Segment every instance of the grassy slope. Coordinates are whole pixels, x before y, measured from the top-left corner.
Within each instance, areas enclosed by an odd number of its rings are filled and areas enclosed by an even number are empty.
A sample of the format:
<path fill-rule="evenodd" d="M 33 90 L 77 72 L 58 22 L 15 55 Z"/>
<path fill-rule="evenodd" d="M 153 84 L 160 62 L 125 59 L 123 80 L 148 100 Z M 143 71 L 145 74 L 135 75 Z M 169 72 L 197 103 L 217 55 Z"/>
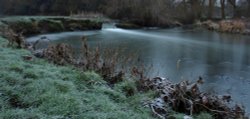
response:
<path fill-rule="evenodd" d="M 70 67 L 66 67 L 56 66 L 41 59 L 35 59 L 32 61 L 24 61 L 22 58 L 23 55 L 30 55 L 29 51 L 18 49 L 6 48 L 7 41 L 0 37 L 0 111 L 0 119 L 37 119 L 41 118 L 46 119 L 62 119 L 66 118 L 81 119 L 99 119 L 97 118 L 106 119 L 141 119 L 154 118 L 150 115 L 150 111 L 145 108 L 141 107 L 140 102 L 142 98 L 149 97 L 150 94 L 140 94 L 130 97 L 126 97 L 121 88 L 127 83 L 117 84 L 113 90 L 109 88 L 99 75 L 92 72 L 88 72 L 82 73 Z"/>

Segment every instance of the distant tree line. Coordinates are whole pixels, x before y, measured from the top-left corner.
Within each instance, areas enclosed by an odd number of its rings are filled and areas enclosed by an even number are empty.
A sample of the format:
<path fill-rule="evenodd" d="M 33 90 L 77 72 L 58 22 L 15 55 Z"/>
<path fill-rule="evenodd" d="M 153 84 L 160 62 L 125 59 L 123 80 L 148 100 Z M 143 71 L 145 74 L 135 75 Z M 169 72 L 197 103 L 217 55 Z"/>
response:
<path fill-rule="evenodd" d="M 146 24 L 151 23 L 155 23 L 159 24 L 171 21 L 177 19 L 182 22 L 191 22 L 196 19 L 207 18 L 218 18 L 216 17 L 225 18 L 228 16 L 235 17 L 239 17 L 243 16 L 247 17 L 250 16 L 250 0 L 0 0 L 0 14 L 9 15 L 69 15 L 73 13 L 83 12 L 98 12 L 108 16 L 112 18 L 123 19 L 127 19 L 140 20 L 141 23 Z"/>
<path fill-rule="evenodd" d="M 81 10 L 88 11 L 98 11 L 98 9 L 103 3 L 104 0 L 0 0 L 0 7 L 2 14 L 13 15 L 59 15 L 68 15 L 72 12 L 83 11 Z"/>

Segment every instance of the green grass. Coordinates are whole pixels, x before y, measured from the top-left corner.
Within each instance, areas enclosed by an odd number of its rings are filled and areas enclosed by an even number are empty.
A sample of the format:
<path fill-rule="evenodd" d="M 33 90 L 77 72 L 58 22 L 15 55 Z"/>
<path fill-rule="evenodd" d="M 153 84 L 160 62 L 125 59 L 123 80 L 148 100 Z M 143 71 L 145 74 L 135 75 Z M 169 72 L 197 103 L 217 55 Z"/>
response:
<path fill-rule="evenodd" d="M 129 88 L 125 88 L 130 82 L 125 82 L 118 84 L 112 89 L 108 85 L 99 75 L 93 72 L 81 72 L 69 66 L 58 66 L 51 64 L 44 60 L 35 58 L 31 61 L 24 61 L 22 58 L 23 55 L 31 55 L 27 50 L 7 48 L 7 40 L 0 38 L 0 93 L 0 119 L 70 119 L 68 118 L 77 119 L 149 119 L 153 118 L 149 109 L 142 107 L 141 101 L 145 99 L 151 98 L 152 94 L 149 93 L 145 94 L 141 94 L 135 93 L 131 96 L 127 96 L 126 90 L 131 90 L 136 92 L 132 84 Z"/>

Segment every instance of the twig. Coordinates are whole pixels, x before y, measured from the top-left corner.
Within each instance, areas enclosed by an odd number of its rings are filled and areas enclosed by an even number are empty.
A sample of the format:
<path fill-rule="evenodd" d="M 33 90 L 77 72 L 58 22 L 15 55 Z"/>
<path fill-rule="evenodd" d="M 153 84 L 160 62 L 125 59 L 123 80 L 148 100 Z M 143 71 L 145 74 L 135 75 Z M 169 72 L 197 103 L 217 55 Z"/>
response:
<path fill-rule="evenodd" d="M 193 102 L 191 100 L 187 99 L 185 99 L 189 102 L 190 106 L 190 114 L 192 117 L 193 113 Z"/>
<path fill-rule="evenodd" d="M 152 104 L 150 104 L 150 107 L 153 113 L 157 116 L 162 119 L 167 119 L 165 117 L 157 113 L 154 108 Z"/>
<path fill-rule="evenodd" d="M 202 106 L 212 112 L 223 113 L 229 114 L 230 113 L 225 111 L 215 110 L 211 109 L 204 105 L 199 103 L 195 103 Z"/>

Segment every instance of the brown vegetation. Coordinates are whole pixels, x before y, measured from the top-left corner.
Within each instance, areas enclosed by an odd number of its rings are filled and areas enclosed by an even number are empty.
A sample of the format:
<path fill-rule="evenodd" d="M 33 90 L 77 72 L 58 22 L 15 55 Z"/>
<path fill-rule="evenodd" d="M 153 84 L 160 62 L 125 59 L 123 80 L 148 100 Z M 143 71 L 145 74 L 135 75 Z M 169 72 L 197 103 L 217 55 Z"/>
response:
<path fill-rule="evenodd" d="M 214 21 L 209 20 L 202 23 L 197 24 L 199 25 L 203 25 L 204 26 L 209 30 L 218 30 L 219 29 L 219 25 L 218 24 L 213 22 Z"/>
<path fill-rule="evenodd" d="M 66 44 L 60 43 L 62 44 L 52 45 L 48 47 L 48 48 L 44 50 L 43 54 L 46 59 L 56 64 L 61 65 L 71 64 L 75 61 L 72 60 L 74 59 L 73 56 L 73 51 L 71 47 L 72 46 L 70 46 Z"/>
<path fill-rule="evenodd" d="M 235 20 L 222 20 L 218 22 L 213 21 L 209 20 L 201 23 L 197 23 L 198 26 L 202 25 L 203 26 L 209 30 L 217 31 L 225 33 L 234 33 L 248 35 L 250 34 L 250 30 L 249 30 L 250 28 L 248 28 L 249 21 L 245 20 L 241 20 L 237 19 Z"/>
<path fill-rule="evenodd" d="M 235 33 L 243 33 L 246 28 L 245 29 L 245 25 L 243 21 L 238 20 L 226 21 L 224 20 L 219 22 L 220 27 L 220 31 L 222 32 Z"/>
<path fill-rule="evenodd" d="M 85 71 L 93 71 L 97 72 L 103 76 L 104 80 L 105 80 L 111 84 L 114 84 L 123 80 L 124 72 L 125 69 L 121 68 L 124 66 L 118 64 L 118 63 L 122 63 L 124 65 L 129 62 L 129 58 L 121 58 L 115 50 L 105 50 L 101 55 L 101 52 L 98 47 L 94 49 L 90 49 L 87 44 L 86 41 L 85 37 L 83 37 L 82 51 L 80 57 L 75 57 L 73 48 L 69 45 L 61 43 L 61 44 L 52 45 L 50 46 L 42 52 L 42 56 L 52 62 L 59 65 L 73 65 L 79 69 Z"/>
<path fill-rule="evenodd" d="M 105 80 L 111 84 L 113 84 L 122 81 L 122 77 L 124 76 L 124 72 L 121 70 L 117 70 L 118 68 L 118 62 L 120 58 L 119 57 L 117 51 L 111 51 L 106 49 L 106 51 L 103 51 L 103 55 L 104 54 L 107 56 L 102 55 L 100 49 L 99 51 L 99 47 L 97 47 L 94 49 L 90 49 L 87 44 L 87 40 L 84 36 L 82 39 L 83 40 L 82 49 L 82 55 L 78 60 L 77 58 L 78 62 L 75 65 L 81 69 L 84 70 L 92 70 L 97 72 L 101 74 L 104 79 Z"/>
<path fill-rule="evenodd" d="M 1 36 L 6 37 L 4 38 L 8 39 L 9 42 L 8 45 L 9 46 L 20 48 L 24 48 L 25 47 L 24 44 L 24 38 L 22 34 L 22 31 L 21 33 L 17 33 L 15 32 L 11 29 L 7 27 L 3 28 L 1 28 L 0 33 L 1 31 Z"/>

